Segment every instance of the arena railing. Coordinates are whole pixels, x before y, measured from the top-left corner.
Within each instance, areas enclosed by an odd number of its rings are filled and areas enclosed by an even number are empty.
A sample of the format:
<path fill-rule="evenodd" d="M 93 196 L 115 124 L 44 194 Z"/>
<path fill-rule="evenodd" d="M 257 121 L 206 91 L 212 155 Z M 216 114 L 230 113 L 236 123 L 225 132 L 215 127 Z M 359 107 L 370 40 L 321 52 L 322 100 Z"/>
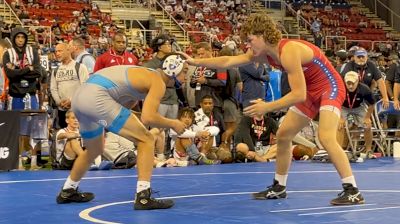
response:
<path fill-rule="evenodd" d="M 172 27 L 172 24 L 176 25 L 181 29 L 184 34 L 184 41 L 188 41 L 188 35 L 186 29 L 178 23 L 174 17 L 169 13 L 166 11 L 162 4 L 158 1 L 156 1 L 156 6 L 161 8 L 163 13 L 162 16 L 163 19 L 169 19 L 169 26 Z"/>
<path fill-rule="evenodd" d="M 21 25 L 22 27 L 23 23 L 22 22 L 11 7 L 7 2 L 7 1 L 4 0 L 3 2 L 8 9 L 9 9 L 9 13 L 8 16 L 9 20 L 14 20 L 18 21 L 19 25 Z M 6 14 L 5 9 L 4 7 L 3 9 L 3 15 L 5 15 Z M 14 17 L 13 17 L 10 15 L 14 15 Z M 5 19 L 4 17 L 3 19 Z M 11 19 L 12 18 L 14 19 Z"/>

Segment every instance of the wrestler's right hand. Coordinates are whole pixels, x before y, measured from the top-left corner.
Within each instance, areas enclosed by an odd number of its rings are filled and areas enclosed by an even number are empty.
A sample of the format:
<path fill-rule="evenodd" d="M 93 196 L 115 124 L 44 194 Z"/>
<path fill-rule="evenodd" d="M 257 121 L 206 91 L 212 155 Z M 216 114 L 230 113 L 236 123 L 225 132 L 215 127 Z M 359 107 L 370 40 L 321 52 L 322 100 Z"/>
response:
<path fill-rule="evenodd" d="M 178 135 L 182 134 L 185 130 L 186 128 L 186 124 L 179 120 L 174 120 L 174 124 L 173 122 L 172 128 Z"/>
<path fill-rule="evenodd" d="M 181 56 L 189 65 L 193 65 L 195 66 L 197 65 L 192 57 L 187 54 L 183 52 L 175 52 L 180 55 L 181 55 Z"/>

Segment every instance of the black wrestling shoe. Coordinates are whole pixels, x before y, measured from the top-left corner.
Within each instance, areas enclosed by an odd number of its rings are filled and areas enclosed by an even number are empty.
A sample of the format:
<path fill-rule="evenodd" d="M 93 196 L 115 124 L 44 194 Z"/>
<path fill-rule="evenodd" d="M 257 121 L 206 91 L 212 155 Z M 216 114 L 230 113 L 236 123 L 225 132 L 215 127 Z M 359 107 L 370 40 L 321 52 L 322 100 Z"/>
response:
<path fill-rule="evenodd" d="M 70 189 L 61 190 L 56 199 L 57 203 L 60 204 L 75 202 L 79 203 L 88 202 L 94 199 L 95 195 L 93 193 L 87 192 L 81 192 L 77 190 L 79 189 L 68 188 Z"/>
<path fill-rule="evenodd" d="M 364 198 L 363 197 L 359 191 L 358 188 L 355 187 L 351 184 L 347 183 L 343 183 L 342 186 L 343 186 L 343 190 L 339 195 L 338 193 L 338 197 L 330 201 L 332 202 L 329 202 L 333 205 L 351 205 L 364 204 L 365 202 Z"/>
<path fill-rule="evenodd" d="M 279 185 L 278 181 L 274 179 L 273 185 L 269 186 L 265 191 L 257 192 L 259 193 L 252 193 L 253 199 L 259 200 L 274 199 L 276 199 L 287 198 L 286 187 L 281 185 Z"/>
<path fill-rule="evenodd" d="M 166 199 L 160 200 L 162 199 L 156 199 L 151 197 L 152 190 L 150 188 L 137 193 L 136 192 L 136 196 L 134 204 L 134 209 L 137 210 L 144 210 L 163 209 L 167 209 L 173 206 L 174 202 L 171 200 Z"/>

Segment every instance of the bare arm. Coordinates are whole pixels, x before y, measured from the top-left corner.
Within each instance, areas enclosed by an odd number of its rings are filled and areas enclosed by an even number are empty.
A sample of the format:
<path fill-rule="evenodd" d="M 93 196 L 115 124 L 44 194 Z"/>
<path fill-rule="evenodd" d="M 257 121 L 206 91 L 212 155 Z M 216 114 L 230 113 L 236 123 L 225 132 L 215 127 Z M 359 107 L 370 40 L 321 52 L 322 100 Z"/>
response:
<path fill-rule="evenodd" d="M 288 74 L 288 79 L 291 90 L 287 95 L 276 101 L 270 102 L 267 103 L 259 100 L 250 101 L 254 104 L 244 109 L 245 115 L 252 116 L 259 115 L 289 107 L 297 103 L 302 102 L 306 100 L 306 84 L 302 67 L 302 59 L 301 52 L 302 48 L 294 46 L 291 44 L 287 44 L 283 49 L 281 56 L 281 63 L 283 67 Z"/>
<path fill-rule="evenodd" d="M 179 121 L 180 120 L 169 119 L 162 116 L 158 113 L 158 110 L 161 99 L 164 95 L 166 88 L 164 82 L 161 77 L 157 74 L 149 72 L 149 76 L 152 80 L 149 89 L 148 93 L 144 101 L 143 107 L 141 115 L 141 119 L 144 125 L 149 126 L 160 128 L 172 128 L 179 134 L 183 132 L 185 128 L 184 123 Z"/>
<path fill-rule="evenodd" d="M 385 80 L 385 85 L 387 90 L 388 96 L 389 98 L 393 98 L 393 93 L 394 95 L 391 82 L 387 80 Z"/>
<path fill-rule="evenodd" d="M 382 96 L 383 106 L 384 108 L 388 108 L 389 106 L 389 100 L 388 95 L 385 84 L 384 80 L 381 78 L 378 80 L 377 81 L 378 87 L 380 92 Z"/>
<path fill-rule="evenodd" d="M 210 68 L 221 69 L 226 69 L 234 67 L 238 67 L 252 62 L 252 51 L 249 50 L 246 54 L 244 54 L 236 56 L 227 56 L 208 58 L 200 59 L 196 59 L 188 58 L 187 62 L 192 65 L 198 66 L 202 66 Z"/>
<path fill-rule="evenodd" d="M 400 84 L 400 83 L 394 83 L 393 98 L 394 96 L 394 108 L 398 110 L 400 109 L 400 104 L 398 98 L 399 100 Z"/>

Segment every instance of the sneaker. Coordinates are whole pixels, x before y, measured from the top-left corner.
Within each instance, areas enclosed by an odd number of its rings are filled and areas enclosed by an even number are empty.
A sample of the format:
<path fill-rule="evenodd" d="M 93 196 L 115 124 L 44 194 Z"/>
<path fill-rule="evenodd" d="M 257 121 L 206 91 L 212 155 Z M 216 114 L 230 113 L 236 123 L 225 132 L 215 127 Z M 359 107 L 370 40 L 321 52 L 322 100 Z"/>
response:
<path fill-rule="evenodd" d="M 84 202 L 88 202 L 94 199 L 95 195 L 93 193 L 87 192 L 81 192 L 76 189 L 71 188 L 69 189 L 61 190 L 61 191 L 58 195 L 56 200 L 58 204 L 61 204 L 75 202 L 79 203 Z"/>
<path fill-rule="evenodd" d="M 365 201 L 363 197 L 359 191 L 358 188 L 354 187 L 353 186 L 353 185 L 348 183 L 344 183 L 343 185 L 342 183 L 343 189 L 343 190 L 339 195 L 338 193 L 338 197 L 330 201 L 332 202 L 329 202 L 333 205 L 351 205 L 364 204 Z"/>
<path fill-rule="evenodd" d="M 213 160 L 206 158 L 208 157 L 202 156 L 198 159 L 198 164 L 201 165 L 214 165 L 221 164 L 221 160 Z"/>
<path fill-rule="evenodd" d="M 144 210 L 163 209 L 167 209 L 173 206 L 174 204 L 173 200 L 163 199 L 164 200 L 156 199 L 151 197 L 152 190 L 150 188 L 137 193 L 136 192 L 136 196 L 134 204 L 134 209 L 137 210 Z"/>
<path fill-rule="evenodd" d="M 259 193 L 252 193 L 253 199 L 259 200 L 274 199 L 276 199 L 287 198 L 286 187 L 281 185 L 279 185 L 278 181 L 274 179 L 273 185 L 269 186 L 265 191 L 257 192 Z"/>

